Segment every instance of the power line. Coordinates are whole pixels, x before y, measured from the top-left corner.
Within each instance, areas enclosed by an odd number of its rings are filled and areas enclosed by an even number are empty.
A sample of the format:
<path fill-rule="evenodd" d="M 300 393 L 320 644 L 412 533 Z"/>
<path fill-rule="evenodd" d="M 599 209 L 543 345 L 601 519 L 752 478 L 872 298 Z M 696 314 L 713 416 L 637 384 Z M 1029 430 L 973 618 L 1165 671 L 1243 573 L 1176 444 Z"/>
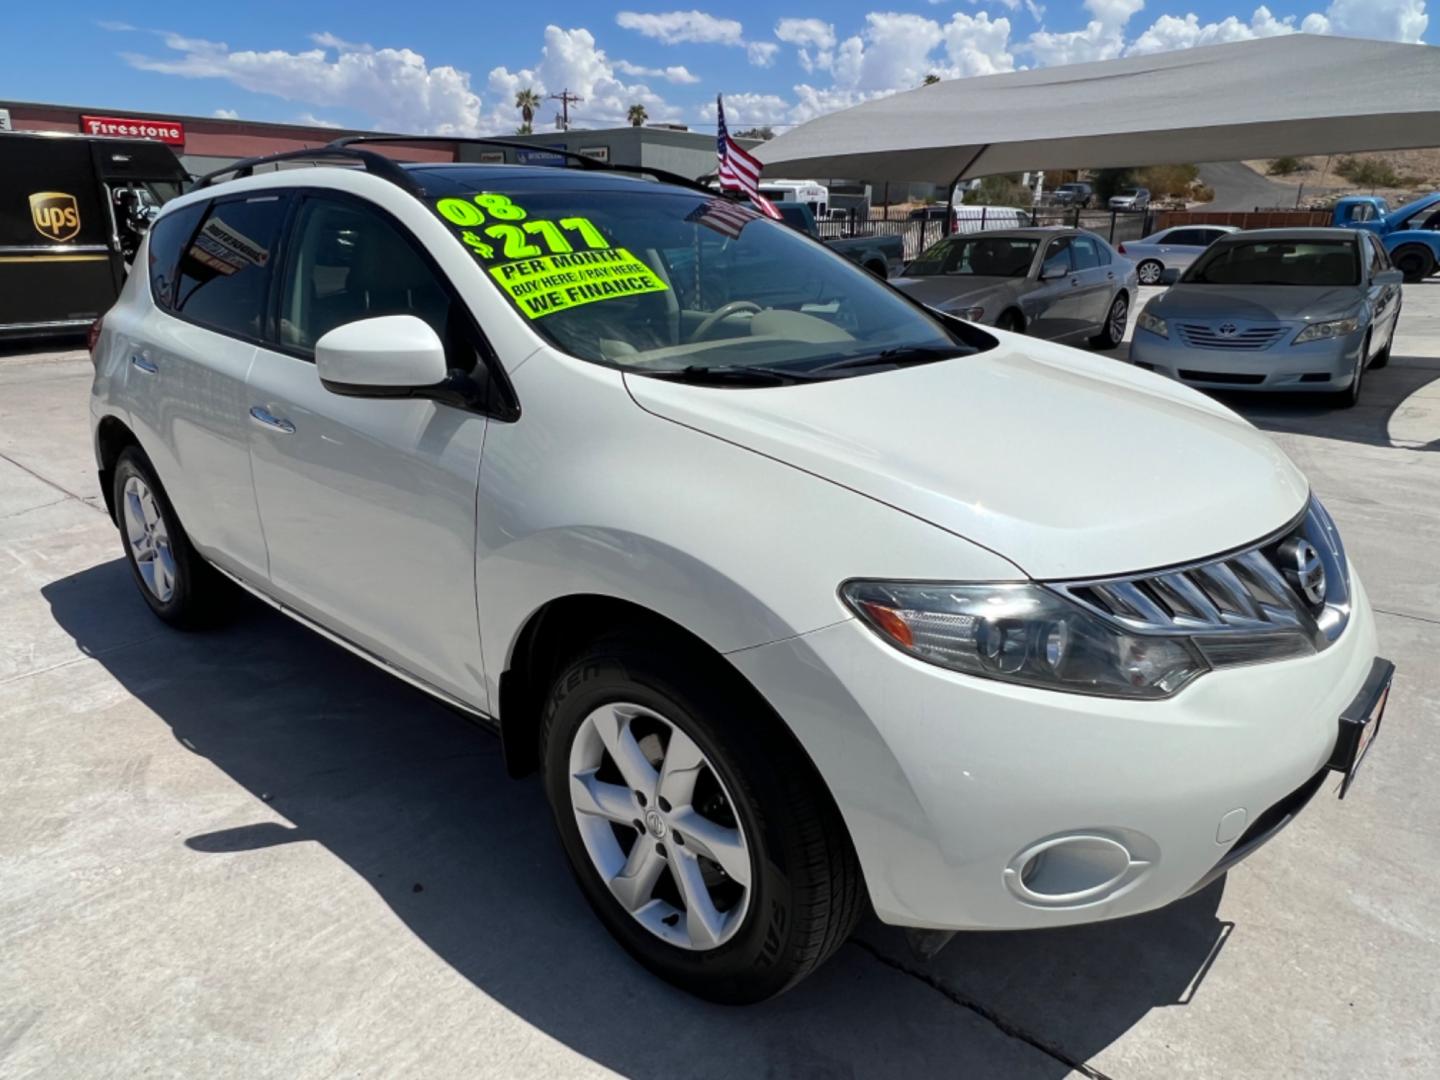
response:
<path fill-rule="evenodd" d="M 569 105 L 573 103 L 577 104 L 585 100 L 578 95 L 571 94 L 567 87 L 561 93 L 548 95 L 549 100 L 560 100 L 562 108 L 561 130 L 569 130 L 570 123 L 569 118 Z"/>

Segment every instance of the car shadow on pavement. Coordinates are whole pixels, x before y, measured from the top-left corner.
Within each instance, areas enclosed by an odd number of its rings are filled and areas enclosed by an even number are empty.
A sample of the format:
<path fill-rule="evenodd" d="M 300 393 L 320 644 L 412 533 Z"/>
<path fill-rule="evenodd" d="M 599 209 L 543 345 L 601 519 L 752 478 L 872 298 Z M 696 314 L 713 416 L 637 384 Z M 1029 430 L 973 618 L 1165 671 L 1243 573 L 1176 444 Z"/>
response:
<path fill-rule="evenodd" d="M 867 918 L 856 938 L 811 978 L 781 999 L 745 1010 L 712 1006 L 671 989 L 633 963 L 592 916 L 568 873 L 539 783 L 506 778 L 497 739 L 447 709 L 247 597 L 224 628 L 192 635 L 157 627 L 165 648 L 115 646 L 124 624 L 149 617 L 141 601 L 116 602 L 130 575 L 119 558 L 56 581 L 42 590 L 60 627 L 158 718 L 186 750 L 206 758 L 255 799 L 256 822 L 214 832 L 198 825 L 189 837 L 154 836 L 154 844 L 180 843 L 211 858 L 241 858 L 281 844 L 318 842 L 360 876 L 434 954 L 488 996 L 544 1033 L 597 1062 L 630 1077 L 758 1075 L 807 1077 L 961 1075 L 1058 1078 L 1104 1049 L 1156 1008 L 1187 1005 L 1227 937 L 1229 926 L 1216 917 L 1224 880 L 1160 912 L 1071 930 L 960 935 L 931 963 L 913 959 L 900 932 Z M 281 874 L 286 860 L 256 860 L 234 887 L 271 867 Z M 296 895 L 309 906 L 325 898 Z M 286 883 L 266 882 L 278 896 Z"/>
<path fill-rule="evenodd" d="M 1337 408 L 1319 399 L 1320 395 L 1301 393 L 1212 392 L 1215 397 L 1263 430 L 1327 438 L 1383 447 L 1425 451 L 1440 451 L 1440 360 L 1430 357 L 1395 355 L 1387 367 L 1364 375 L 1360 401 L 1352 408 Z"/>

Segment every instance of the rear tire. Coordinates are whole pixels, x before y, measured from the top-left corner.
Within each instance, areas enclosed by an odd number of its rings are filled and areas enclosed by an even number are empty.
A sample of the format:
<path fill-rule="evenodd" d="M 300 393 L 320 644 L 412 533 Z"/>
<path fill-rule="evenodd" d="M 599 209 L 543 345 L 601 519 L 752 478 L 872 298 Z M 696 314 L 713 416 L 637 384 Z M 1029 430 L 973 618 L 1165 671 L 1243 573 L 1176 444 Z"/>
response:
<path fill-rule="evenodd" d="M 1118 348 L 1123 342 L 1125 330 L 1128 322 L 1128 312 L 1129 302 L 1127 294 L 1122 291 L 1117 293 L 1107 314 L 1106 321 L 1099 334 L 1089 340 L 1094 349 L 1107 350 Z"/>
<path fill-rule="evenodd" d="M 177 628 L 192 629 L 210 625 L 228 608 L 229 584 L 195 552 L 146 455 L 135 445 L 123 450 L 114 469 L 114 502 L 127 562 L 143 598 L 157 617 Z"/>
<path fill-rule="evenodd" d="M 1420 245 L 1411 244 L 1400 247 L 1391 256 L 1392 264 L 1404 274 L 1404 280 L 1408 283 L 1418 282 L 1431 275 L 1435 269 L 1435 259 L 1430 250 Z"/>
<path fill-rule="evenodd" d="M 563 847 L 582 892 L 608 930 L 633 957 L 661 978 L 701 998 L 728 1004 L 754 1003 L 785 991 L 822 963 L 850 934 L 863 908 L 862 877 L 839 814 L 806 758 L 762 702 L 715 658 L 660 645 L 638 636 L 616 634 L 590 646 L 557 676 L 546 704 L 541 734 L 545 784 Z"/>
<path fill-rule="evenodd" d="M 1145 259 L 1137 267 L 1137 273 L 1139 281 L 1142 285 L 1160 285 L 1164 268 L 1162 263 L 1158 260 L 1152 259 Z"/>
<path fill-rule="evenodd" d="M 1023 317 L 1020 312 L 1012 308 L 1002 312 L 996 321 L 996 328 L 1005 331 L 1018 334 L 1025 334 L 1025 329 Z"/>

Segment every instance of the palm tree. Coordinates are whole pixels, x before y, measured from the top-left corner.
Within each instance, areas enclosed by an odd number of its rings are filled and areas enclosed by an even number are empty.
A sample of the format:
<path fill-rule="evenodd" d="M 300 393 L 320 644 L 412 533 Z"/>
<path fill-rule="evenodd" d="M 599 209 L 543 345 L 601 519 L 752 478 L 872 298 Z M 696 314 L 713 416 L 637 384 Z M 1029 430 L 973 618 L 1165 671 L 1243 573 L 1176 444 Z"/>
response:
<path fill-rule="evenodd" d="M 527 87 L 518 91 L 515 97 L 515 107 L 520 110 L 523 122 L 519 133 L 526 134 L 531 132 L 534 115 L 542 103 L 541 97 L 531 88 Z"/>
<path fill-rule="evenodd" d="M 648 113 L 643 105 L 638 103 L 630 106 L 627 113 L 627 117 L 631 126 L 640 127 L 644 125 L 648 119 Z"/>

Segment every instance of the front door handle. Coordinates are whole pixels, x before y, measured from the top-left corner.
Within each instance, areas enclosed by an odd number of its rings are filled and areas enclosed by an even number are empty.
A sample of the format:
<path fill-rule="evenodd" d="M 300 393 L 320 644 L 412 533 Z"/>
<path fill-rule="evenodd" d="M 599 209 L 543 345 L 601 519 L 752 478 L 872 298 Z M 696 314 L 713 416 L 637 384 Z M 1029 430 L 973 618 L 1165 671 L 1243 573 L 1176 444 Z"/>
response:
<path fill-rule="evenodd" d="M 287 420 L 276 416 L 261 406 L 254 406 L 249 411 L 252 421 L 286 434 L 294 434 L 295 426 Z"/>
<path fill-rule="evenodd" d="M 137 369 L 148 374 L 156 374 L 159 370 L 157 365 L 144 356 L 137 354 L 133 354 L 130 359 L 131 365 Z"/>

